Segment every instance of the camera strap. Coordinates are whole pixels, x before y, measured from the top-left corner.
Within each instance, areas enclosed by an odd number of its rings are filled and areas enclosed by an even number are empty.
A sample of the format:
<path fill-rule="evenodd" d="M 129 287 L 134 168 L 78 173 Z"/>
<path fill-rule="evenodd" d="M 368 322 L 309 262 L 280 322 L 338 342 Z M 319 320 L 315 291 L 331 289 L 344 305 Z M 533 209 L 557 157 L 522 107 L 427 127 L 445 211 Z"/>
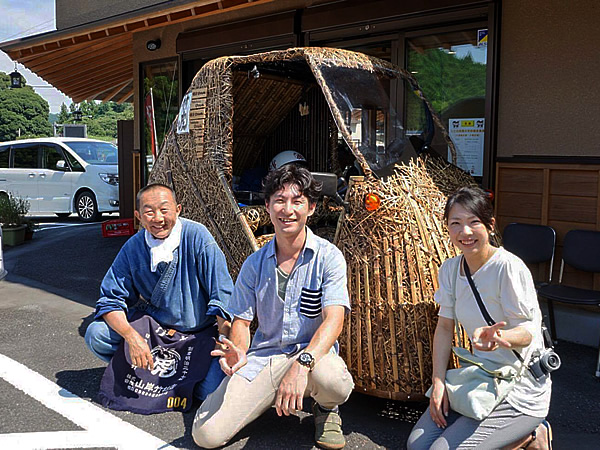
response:
<path fill-rule="evenodd" d="M 488 312 L 474 283 L 467 263 L 463 255 L 462 260 L 463 266 L 466 277 L 473 293 L 479 308 L 488 326 L 492 326 L 496 324 L 496 323 Z M 525 361 L 519 353 L 513 349 L 512 351 L 520 362 L 524 365 Z"/>

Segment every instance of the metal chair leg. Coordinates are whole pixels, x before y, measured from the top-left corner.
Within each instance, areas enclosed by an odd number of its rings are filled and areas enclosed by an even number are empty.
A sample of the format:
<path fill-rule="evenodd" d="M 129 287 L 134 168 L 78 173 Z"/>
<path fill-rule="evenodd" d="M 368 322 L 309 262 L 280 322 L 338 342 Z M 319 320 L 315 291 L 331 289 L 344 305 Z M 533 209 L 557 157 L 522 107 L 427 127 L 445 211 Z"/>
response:
<path fill-rule="evenodd" d="M 600 343 L 599 345 L 599 350 L 597 362 L 596 373 L 595 372 L 596 377 L 600 378 Z"/>
<path fill-rule="evenodd" d="M 557 336 L 556 332 L 555 319 L 553 301 L 547 298 L 550 323 L 550 328 L 552 340 L 556 345 L 557 342 Z"/>

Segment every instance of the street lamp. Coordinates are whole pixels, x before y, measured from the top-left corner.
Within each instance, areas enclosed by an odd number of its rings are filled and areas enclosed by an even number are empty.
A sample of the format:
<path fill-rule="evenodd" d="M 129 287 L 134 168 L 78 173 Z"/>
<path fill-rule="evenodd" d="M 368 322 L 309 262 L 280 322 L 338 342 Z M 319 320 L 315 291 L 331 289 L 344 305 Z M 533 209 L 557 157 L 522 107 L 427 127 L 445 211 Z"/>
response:
<path fill-rule="evenodd" d="M 77 109 L 78 110 L 73 111 L 72 116 L 73 114 L 73 120 L 77 122 L 78 122 L 82 121 L 82 117 L 83 117 L 81 110 Z"/>
<path fill-rule="evenodd" d="M 15 63 L 15 70 L 11 73 L 10 74 L 10 87 L 13 88 L 21 88 L 22 86 L 22 75 L 18 72 L 17 67 L 17 63 Z"/>

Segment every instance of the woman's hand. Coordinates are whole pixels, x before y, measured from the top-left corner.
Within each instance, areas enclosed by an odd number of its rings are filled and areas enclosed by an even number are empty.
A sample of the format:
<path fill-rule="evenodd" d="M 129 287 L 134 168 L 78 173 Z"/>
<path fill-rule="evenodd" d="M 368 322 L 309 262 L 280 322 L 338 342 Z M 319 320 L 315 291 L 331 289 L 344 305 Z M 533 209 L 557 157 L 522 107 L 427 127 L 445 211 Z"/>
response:
<path fill-rule="evenodd" d="M 499 322 L 491 326 L 480 327 L 474 330 L 472 338 L 472 342 L 475 349 L 482 351 L 492 351 L 496 350 L 500 347 L 510 348 L 513 346 L 507 340 L 502 338 L 502 328 L 508 323 L 504 322 Z"/>
<path fill-rule="evenodd" d="M 449 408 L 448 394 L 443 380 L 438 379 L 434 379 L 430 400 L 430 414 L 432 419 L 437 426 L 444 429 L 447 425 L 446 418 L 448 416 Z"/>

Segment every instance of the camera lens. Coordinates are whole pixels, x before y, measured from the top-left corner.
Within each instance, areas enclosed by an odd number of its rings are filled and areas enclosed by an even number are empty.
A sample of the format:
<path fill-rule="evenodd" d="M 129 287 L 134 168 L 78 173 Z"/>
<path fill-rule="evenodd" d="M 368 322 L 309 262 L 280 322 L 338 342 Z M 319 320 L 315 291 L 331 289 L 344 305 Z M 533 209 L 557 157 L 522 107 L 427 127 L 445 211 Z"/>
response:
<path fill-rule="evenodd" d="M 561 361 L 559 355 L 554 352 L 549 352 L 543 355 L 542 354 L 541 362 L 544 367 L 546 371 L 551 372 L 557 370 L 561 365 Z"/>

